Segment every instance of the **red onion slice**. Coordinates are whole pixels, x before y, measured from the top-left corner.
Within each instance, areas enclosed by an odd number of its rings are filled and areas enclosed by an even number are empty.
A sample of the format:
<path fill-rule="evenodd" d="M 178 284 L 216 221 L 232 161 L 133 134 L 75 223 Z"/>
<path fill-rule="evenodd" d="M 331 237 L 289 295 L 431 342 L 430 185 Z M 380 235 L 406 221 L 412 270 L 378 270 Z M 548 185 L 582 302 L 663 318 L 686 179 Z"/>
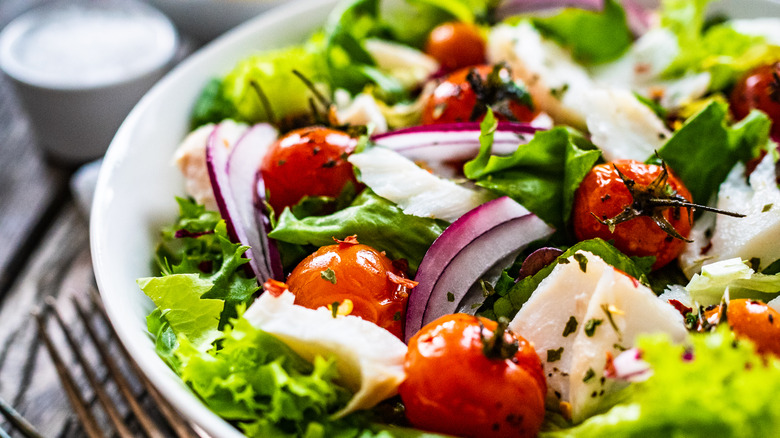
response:
<path fill-rule="evenodd" d="M 258 226 L 255 214 L 253 185 L 257 168 L 268 147 L 274 142 L 277 136 L 274 128 L 266 124 L 257 125 L 250 129 L 235 129 L 236 125 L 223 123 L 215 128 L 209 140 L 206 150 L 208 172 L 220 214 L 224 218 L 230 239 L 251 247 L 247 254 L 250 267 L 261 284 L 268 278 L 275 277 L 271 268 L 267 239 Z"/>
<path fill-rule="evenodd" d="M 412 160 L 433 161 L 460 161 L 470 159 L 477 155 L 480 147 L 479 141 L 480 127 L 478 122 L 458 123 L 417 126 L 398 130 L 373 136 L 372 141 L 378 145 L 391 149 Z M 501 155 L 510 154 L 516 150 L 519 145 L 527 143 L 539 129 L 528 124 L 509 122 L 500 122 L 495 132 L 492 153 Z"/>
<path fill-rule="evenodd" d="M 506 0 L 499 5 L 496 14 L 499 20 L 514 15 L 543 10 L 569 7 L 573 7 L 590 10 L 602 10 L 604 6 L 604 0 Z"/>
<path fill-rule="evenodd" d="M 281 262 L 278 251 L 274 245 L 267 236 L 267 229 L 262 211 L 257 208 L 255 193 L 255 180 L 262 160 L 271 145 L 276 141 L 278 134 L 275 128 L 268 124 L 259 124 L 252 127 L 238 142 L 231 153 L 227 165 L 228 174 L 237 212 L 245 226 L 245 240 L 240 240 L 251 248 L 250 264 L 261 283 L 268 278 L 273 278 L 279 280 L 283 278 Z"/>
<path fill-rule="evenodd" d="M 428 250 L 418 270 L 415 280 L 419 282 L 410 295 L 405 330 L 406 341 L 424 325 L 443 315 L 456 312 L 472 285 L 499 262 L 517 254 L 531 242 L 547 237 L 555 231 L 545 223 L 511 198 L 502 197 L 481 205 L 460 218 L 444 231 Z"/>

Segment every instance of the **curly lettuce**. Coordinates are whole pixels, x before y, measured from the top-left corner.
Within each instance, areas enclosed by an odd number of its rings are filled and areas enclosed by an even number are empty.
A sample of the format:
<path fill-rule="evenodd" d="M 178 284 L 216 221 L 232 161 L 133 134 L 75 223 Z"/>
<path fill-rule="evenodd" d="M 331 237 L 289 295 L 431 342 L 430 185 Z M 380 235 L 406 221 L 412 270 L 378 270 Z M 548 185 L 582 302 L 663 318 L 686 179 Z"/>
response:
<path fill-rule="evenodd" d="M 780 428 L 780 404 L 775 402 L 780 386 L 780 362 L 774 357 L 761 357 L 755 352 L 753 344 L 743 340 L 737 341 L 725 325 L 714 332 L 692 335 L 692 345 L 688 346 L 672 344 L 663 334 L 642 338 L 638 344 L 642 354 L 642 359 L 650 364 L 653 374 L 648 380 L 633 384 L 625 390 L 625 400 L 605 413 L 594 416 L 574 428 L 550 431 L 540 434 L 542 438 L 637 437 L 647 438 L 664 437 L 710 438 L 714 436 L 739 438 L 744 437 L 775 436 Z"/>

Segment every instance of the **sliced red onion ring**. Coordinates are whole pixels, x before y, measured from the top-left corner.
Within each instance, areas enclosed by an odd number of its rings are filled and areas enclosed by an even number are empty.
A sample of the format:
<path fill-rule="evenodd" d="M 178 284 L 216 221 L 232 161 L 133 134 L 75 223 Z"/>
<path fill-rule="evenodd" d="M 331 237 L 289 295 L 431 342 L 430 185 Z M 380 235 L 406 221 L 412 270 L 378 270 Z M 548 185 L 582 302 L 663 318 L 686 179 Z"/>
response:
<path fill-rule="evenodd" d="M 498 8 L 496 14 L 499 20 L 513 15 L 549 9 L 569 7 L 573 7 L 590 10 L 602 10 L 604 6 L 604 0 L 506 0 L 501 3 Z"/>
<path fill-rule="evenodd" d="M 480 127 L 478 122 L 464 122 L 460 123 L 415 126 L 373 136 L 372 141 L 379 145 L 393 150 L 412 160 L 433 161 L 460 161 L 470 159 L 477 155 L 480 147 L 479 141 Z M 516 150 L 518 145 L 527 143 L 539 129 L 528 124 L 511 122 L 499 122 L 494 137 L 492 153 L 501 155 L 510 154 Z"/>
<path fill-rule="evenodd" d="M 272 126 L 265 124 L 256 125 L 250 129 L 239 132 L 231 127 L 232 125 L 220 124 L 215 129 L 210 138 L 206 149 L 208 170 L 212 186 L 220 213 L 226 222 L 228 234 L 232 239 L 250 247 L 247 253 L 250 267 L 261 284 L 268 278 L 279 278 L 273 269 L 279 256 L 270 250 L 266 233 L 262 232 L 256 217 L 254 199 L 254 180 L 260 162 L 269 147 L 277 138 L 277 132 Z"/>
<path fill-rule="evenodd" d="M 251 248 L 250 265 L 255 259 L 259 269 L 255 271 L 259 281 L 270 278 L 282 281 L 283 275 L 281 261 L 279 254 L 274 244 L 268 239 L 267 234 L 269 230 L 265 223 L 267 220 L 256 204 L 255 187 L 256 176 L 259 172 L 260 163 L 270 147 L 278 137 L 278 133 L 274 127 L 268 124 L 259 124 L 252 127 L 239 141 L 234 148 L 229 158 L 227 170 L 234 198 L 243 222 L 247 225 L 246 242 Z"/>
<path fill-rule="evenodd" d="M 646 7 L 636 0 L 622 0 L 621 4 L 625 12 L 628 26 L 634 36 L 638 37 L 645 34 L 652 26 L 653 16 L 653 10 Z"/>
<path fill-rule="evenodd" d="M 518 273 L 517 281 L 529 276 L 532 276 L 557 259 L 563 252 L 562 250 L 554 247 L 545 247 L 536 250 L 525 258 Z"/>
<path fill-rule="evenodd" d="M 643 360 L 641 350 L 636 348 L 632 348 L 623 352 L 613 359 L 611 363 L 607 363 L 604 375 L 609 378 L 631 382 L 639 382 L 647 380 L 653 373 L 652 369 L 648 363 Z"/>
<path fill-rule="evenodd" d="M 554 232 L 552 228 L 509 197 L 502 197 L 481 205 L 464 215 L 447 228 L 426 252 L 415 279 L 420 284 L 412 290 L 408 303 L 405 336 L 406 342 L 424 325 L 443 315 L 456 312 L 471 287 L 499 262 L 517 254 L 530 243 L 548 236 Z"/>

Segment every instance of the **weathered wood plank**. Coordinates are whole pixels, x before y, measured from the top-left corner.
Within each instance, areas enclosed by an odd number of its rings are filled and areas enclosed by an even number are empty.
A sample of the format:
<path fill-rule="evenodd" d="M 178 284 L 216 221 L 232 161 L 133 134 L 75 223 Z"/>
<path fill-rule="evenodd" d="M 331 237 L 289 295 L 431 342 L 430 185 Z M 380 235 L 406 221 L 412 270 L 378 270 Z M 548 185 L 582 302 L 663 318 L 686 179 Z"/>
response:
<path fill-rule="evenodd" d="M 20 110 L 7 78 L 0 76 L 0 157 L 0 205 L 0 242 L 4 242 L 0 247 L 0 299 L 22 267 L 26 257 L 37 242 L 38 238 L 48 219 L 56 210 L 67 193 L 68 170 L 54 167 L 46 163 L 37 147 L 28 121 Z"/>
<path fill-rule="evenodd" d="M 9 291 L 0 310 L 0 394 L 46 436 L 57 436 L 70 426 L 72 415 L 65 395 L 54 370 L 53 364 L 38 339 L 38 334 L 30 312 L 43 306 L 45 296 L 53 296 L 60 304 L 75 296 L 84 300 L 89 289 L 94 283 L 88 241 L 88 229 L 86 221 L 74 206 L 70 203 L 44 238 L 45 244 L 35 251 L 28 266 L 22 272 L 16 285 Z M 69 306 L 63 306 L 67 311 L 64 316 L 67 322 L 72 322 L 77 317 Z M 84 332 L 76 332 L 76 336 L 84 340 Z"/>

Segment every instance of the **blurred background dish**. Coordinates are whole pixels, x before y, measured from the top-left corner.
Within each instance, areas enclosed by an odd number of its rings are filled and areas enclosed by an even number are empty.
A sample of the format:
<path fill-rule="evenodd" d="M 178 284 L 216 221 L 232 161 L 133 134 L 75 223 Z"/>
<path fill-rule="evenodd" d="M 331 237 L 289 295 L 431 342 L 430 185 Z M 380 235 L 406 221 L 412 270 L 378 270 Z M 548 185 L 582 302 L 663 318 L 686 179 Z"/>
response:
<path fill-rule="evenodd" d="M 152 7 L 135 1 L 101 0 L 88 2 L 54 2 L 30 10 L 10 22 L 0 34 L 0 67 L 12 82 L 18 97 L 29 117 L 41 147 L 48 157 L 60 163 L 77 164 L 102 156 L 119 126 L 132 108 L 143 95 L 171 66 L 179 45 L 177 32 L 169 19 Z"/>
<path fill-rule="evenodd" d="M 192 37 L 201 42 L 208 42 L 228 30 L 244 22 L 273 7 L 286 2 L 286 0 L 145 0 L 149 3 L 170 17 L 181 33 Z"/>

